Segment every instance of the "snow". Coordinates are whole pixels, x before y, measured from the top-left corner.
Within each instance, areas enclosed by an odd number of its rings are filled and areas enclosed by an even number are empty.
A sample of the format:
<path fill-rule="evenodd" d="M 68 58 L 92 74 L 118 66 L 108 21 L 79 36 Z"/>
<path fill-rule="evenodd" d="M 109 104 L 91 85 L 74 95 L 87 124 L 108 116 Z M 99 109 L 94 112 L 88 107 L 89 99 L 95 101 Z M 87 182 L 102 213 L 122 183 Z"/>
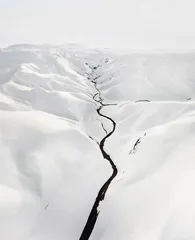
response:
<path fill-rule="evenodd" d="M 110 165 L 102 156 L 97 142 L 105 136 L 101 123 L 108 132 L 112 127 L 108 121 L 101 118 L 96 112 L 97 104 L 93 99 L 96 90 L 88 78 L 93 67 L 99 66 L 94 72 L 93 77 L 97 77 L 97 84 L 105 103 L 113 103 L 117 105 L 103 107 L 102 112 L 116 121 L 116 130 L 105 144 L 105 148 L 118 168 L 119 173 L 108 189 L 105 200 L 101 204 L 99 217 L 89 240 L 168 240 L 195 240 L 194 222 L 195 218 L 195 192 L 194 188 L 195 178 L 195 138 L 194 134 L 195 122 L 195 88 L 194 77 L 195 53 L 121 54 L 99 49 L 88 49 L 74 45 L 56 47 L 47 45 L 34 46 L 26 45 L 17 45 L 0 50 L 0 201 L 0 240 L 44 240 L 79 239 L 98 191 L 112 173 Z"/>
<path fill-rule="evenodd" d="M 143 140 L 140 144 L 136 153 L 131 155 L 124 151 L 119 154 L 115 161 L 120 164 L 120 166 L 125 172 L 123 177 L 110 191 L 101 210 L 99 220 L 92 239 L 99 239 L 98 232 L 103 228 L 105 233 L 100 239 L 130 239 L 194 239 L 195 235 L 193 224 L 187 224 L 195 217 L 193 204 L 195 195 L 194 189 L 195 171 L 194 156 L 195 152 L 194 145 L 195 138 L 193 135 L 193 129 L 195 125 L 194 116 L 192 119 L 176 121 L 156 128 L 147 136 Z M 123 148 L 129 148 L 129 144 Z M 112 233 L 115 228 L 115 234 Z"/>

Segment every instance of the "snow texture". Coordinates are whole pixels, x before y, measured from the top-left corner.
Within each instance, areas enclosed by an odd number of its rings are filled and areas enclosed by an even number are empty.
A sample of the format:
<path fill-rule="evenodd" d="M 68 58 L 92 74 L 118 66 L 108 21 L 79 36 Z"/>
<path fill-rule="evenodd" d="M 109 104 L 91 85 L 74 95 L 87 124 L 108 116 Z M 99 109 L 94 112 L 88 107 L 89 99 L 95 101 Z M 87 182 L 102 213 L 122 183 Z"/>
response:
<path fill-rule="evenodd" d="M 99 49 L 87 49 L 74 45 L 59 47 L 44 45 L 37 46 L 25 45 L 16 45 L 0 50 L 0 218 L 0 240 L 74 240 L 79 239 L 95 199 L 99 190 L 113 172 L 109 164 L 103 157 L 97 144 L 112 128 L 111 123 L 97 114 L 98 103 L 93 98 L 97 92 L 91 80 L 95 78 L 104 103 L 115 104 L 104 107 L 102 112 L 116 121 L 116 129 L 112 136 L 106 141 L 105 148 L 118 168 L 118 174 L 112 182 L 100 207 L 100 212 L 90 240 L 195 240 L 195 187 L 195 147 L 195 53 L 131 54 L 121 54 Z"/>

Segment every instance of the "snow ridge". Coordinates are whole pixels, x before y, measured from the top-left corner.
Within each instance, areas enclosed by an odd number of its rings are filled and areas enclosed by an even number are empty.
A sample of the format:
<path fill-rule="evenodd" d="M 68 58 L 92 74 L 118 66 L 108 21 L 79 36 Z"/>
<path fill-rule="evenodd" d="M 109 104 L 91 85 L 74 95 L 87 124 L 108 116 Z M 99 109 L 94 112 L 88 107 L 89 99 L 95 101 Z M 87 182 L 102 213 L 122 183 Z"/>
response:
<path fill-rule="evenodd" d="M 100 240 L 133 240 L 148 239 L 152 240 L 195 239 L 194 223 L 195 219 L 195 193 L 194 189 L 195 177 L 194 171 L 195 139 L 194 135 L 195 121 L 195 57 L 195 53 L 145 54 L 120 54 L 98 49 L 88 49 L 73 45 L 59 47 L 46 45 L 39 46 L 19 45 L 0 50 L 0 200 L 0 240 L 50 240 L 79 239 L 98 193 L 103 186 L 99 200 L 105 200 L 96 204 L 93 222 L 83 239 Z"/>

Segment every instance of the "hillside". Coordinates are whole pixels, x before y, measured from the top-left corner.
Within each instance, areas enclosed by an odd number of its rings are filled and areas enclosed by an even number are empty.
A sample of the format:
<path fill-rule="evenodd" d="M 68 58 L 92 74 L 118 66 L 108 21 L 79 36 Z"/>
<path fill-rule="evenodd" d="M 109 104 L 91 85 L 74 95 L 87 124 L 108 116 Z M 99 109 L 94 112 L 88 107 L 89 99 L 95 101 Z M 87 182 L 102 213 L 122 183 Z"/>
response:
<path fill-rule="evenodd" d="M 195 193 L 194 189 L 195 175 L 194 150 L 195 138 L 193 131 L 195 126 L 195 53 L 123 54 L 101 49 L 88 49 L 75 45 L 59 46 L 39 45 L 16 45 L 0 50 L 0 186 L 0 239 L 7 240 L 88 240 L 149 240 L 195 240 L 194 222 L 195 218 Z M 90 213 L 94 205 L 93 215 L 90 221 Z M 87 225 L 88 231 L 83 230 Z"/>

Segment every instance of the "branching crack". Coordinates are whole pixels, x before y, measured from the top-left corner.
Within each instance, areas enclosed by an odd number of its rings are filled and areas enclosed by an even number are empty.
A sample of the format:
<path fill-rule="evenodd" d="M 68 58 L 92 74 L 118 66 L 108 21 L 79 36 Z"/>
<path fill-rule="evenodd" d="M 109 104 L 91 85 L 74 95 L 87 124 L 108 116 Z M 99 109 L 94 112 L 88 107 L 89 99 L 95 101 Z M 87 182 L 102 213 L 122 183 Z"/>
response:
<path fill-rule="evenodd" d="M 105 129 L 103 123 L 101 123 L 102 127 L 106 134 L 106 135 L 98 144 L 103 157 L 109 162 L 111 166 L 113 171 L 111 176 L 109 178 L 104 184 L 99 191 L 86 223 L 86 224 L 80 237 L 79 240 L 88 240 L 90 237 L 96 223 L 99 212 L 98 207 L 101 201 L 103 201 L 105 197 L 107 191 L 112 181 L 116 176 L 118 172 L 117 168 L 110 156 L 105 150 L 104 147 L 106 140 L 114 133 L 116 126 L 116 124 L 114 120 L 110 117 L 101 113 L 101 111 L 104 107 L 112 105 L 117 105 L 115 104 L 104 104 L 103 101 L 104 101 L 101 96 L 101 93 L 97 86 L 97 81 L 96 81 L 100 76 L 93 79 L 92 80 L 92 81 L 97 92 L 93 97 L 94 101 L 100 105 L 97 110 L 98 115 L 108 120 L 112 123 L 113 127 L 111 131 L 109 132 Z M 91 76 L 93 76 L 94 71 L 98 69 L 100 66 L 99 64 L 98 67 L 91 67 L 92 71 L 92 75 Z M 90 135 L 89 137 L 93 140 L 93 139 Z M 98 100 L 96 99 L 97 97 L 98 95 Z M 87 79 L 91 79 L 91 77 L 90 78 Z"/>

